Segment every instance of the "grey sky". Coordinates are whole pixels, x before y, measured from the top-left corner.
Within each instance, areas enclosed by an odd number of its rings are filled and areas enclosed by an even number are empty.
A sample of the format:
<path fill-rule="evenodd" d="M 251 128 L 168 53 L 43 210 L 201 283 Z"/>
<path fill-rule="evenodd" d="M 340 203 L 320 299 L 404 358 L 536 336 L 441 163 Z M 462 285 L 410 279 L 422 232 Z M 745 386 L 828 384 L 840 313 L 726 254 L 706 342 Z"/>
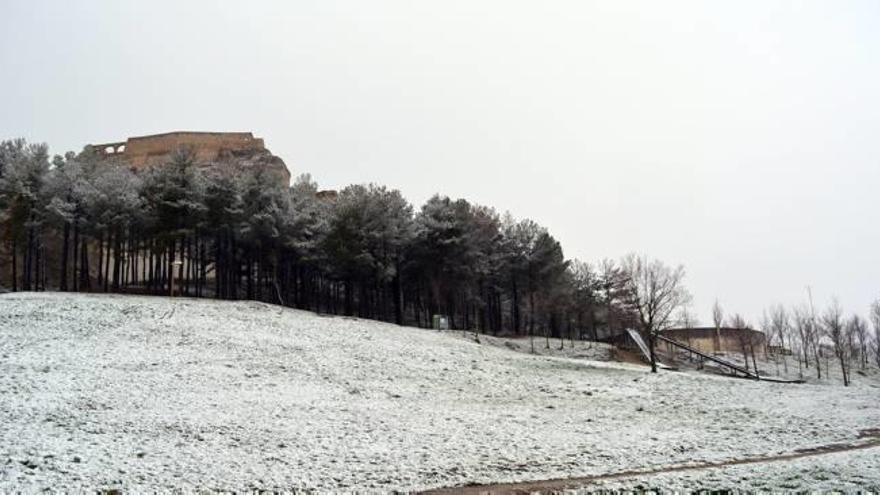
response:
<path fill-rule="evenodd" d="M 820 307 L 836 294 L 847 310 L 863 312 L 880 291 L 880 2 L 645 2 L 379 1 L 364 2 L 78 1 L 5 0 L 0 13 L 0 137 L 47 141 L 55 152 L 80 149 L 84 144 L 172 130 L 252 130 L 289 164 L 294 175 L 308 171 L 326 189 L 369 180 L 398 188 L 418 206 L 435 191 L 485 204 L 544 223 L 563 244 L 567 256 L 592 261 L 636 251 L 686 266 L 698 316 L 706 324 L 713 299 L 756 322 L 766 304 L 805 302 L 808 283 Z"/>

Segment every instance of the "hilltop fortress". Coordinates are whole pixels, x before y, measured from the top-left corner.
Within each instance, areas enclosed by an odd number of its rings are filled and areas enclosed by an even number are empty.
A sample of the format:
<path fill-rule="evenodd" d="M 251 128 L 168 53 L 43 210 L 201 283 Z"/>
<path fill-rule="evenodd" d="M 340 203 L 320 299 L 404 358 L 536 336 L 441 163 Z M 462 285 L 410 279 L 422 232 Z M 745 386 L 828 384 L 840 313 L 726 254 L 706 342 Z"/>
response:
<path fill-rule="evenodd" d="M 196 164 L 203 166 L 226 160 L 237 160 L 249 167 L 263 167 L 279 176 L 279 180 L 286 186 L 290 183 L 290 172 L 282 159 L 274 155 L 265 148 L 263 139 L 254 137 L 251 132 L 205 132 L 178 131 L 167 133 L 135 137 L 130 137 L 123 141 L 87 145 L 85 151 L 93 153 L 102 159 L 119 161 L 126 164 L 135 170 L 169 163 L 172 155 L 177 149 L 186 148 L 193 152 Z"/>

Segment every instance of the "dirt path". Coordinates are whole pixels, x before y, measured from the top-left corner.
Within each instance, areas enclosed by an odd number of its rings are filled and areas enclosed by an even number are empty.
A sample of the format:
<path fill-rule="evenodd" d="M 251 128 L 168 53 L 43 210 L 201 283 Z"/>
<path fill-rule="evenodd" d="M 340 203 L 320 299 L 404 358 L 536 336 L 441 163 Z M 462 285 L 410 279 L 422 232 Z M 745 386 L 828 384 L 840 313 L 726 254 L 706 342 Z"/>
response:
<path fill-rule="evenodd" d="M 749 458 L 715 462 L 701 462 L 691 464 L 640 469 L 590 476 L 522 482 L 476 485 L 469 485 L 428 490 L 421 493 L 428 495 L 462 494 L 467 495 L 507 495 L 555 492 L 576 489 L 595 482 L 622 479 L 641 476 L 684 471 L 704 470 L 729 466 L 786 461 L 795 459 L 825 455 L 838 452 L 861 450 L 880 447 L 880 428 L 861 430 L 858 438 L 865 439 L 857 443 L 833 444 L 807 449 L 800 449 L 788 454 L 761 456 Z"/>

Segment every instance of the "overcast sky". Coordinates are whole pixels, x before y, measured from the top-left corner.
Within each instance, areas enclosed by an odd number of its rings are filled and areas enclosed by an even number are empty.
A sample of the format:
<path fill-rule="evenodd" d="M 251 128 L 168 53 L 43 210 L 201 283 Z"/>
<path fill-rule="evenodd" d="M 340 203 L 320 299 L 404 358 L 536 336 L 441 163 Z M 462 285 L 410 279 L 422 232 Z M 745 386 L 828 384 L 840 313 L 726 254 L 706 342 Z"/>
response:
<path fill-rule="evenodd" d="M 864 313 L 880 288 L 880 1 L 768 2 L 676 2 L 350 1 L 64 1 L 4 0 L 0 18 L 0 138 L 20 137 L 49 143 L 53 152 L 82 149 L 83 144 L 174 130 L 252 131 L 297 174 L 309 172 L 323 188 L 340 188 L 350 183 L 375 182 L 399 189 L 418 206 L 436 191 L 537 220 L 562 242 L 567 257 L 593 261 L 634 251 L 685 265 L 697 315 L 704 324 L 716 297 L 729 312 L 740 312 L 756 324 L 765 305 L 805 302 L 809 284 L 819 307 L 836 295 L 847 310 Z"/>

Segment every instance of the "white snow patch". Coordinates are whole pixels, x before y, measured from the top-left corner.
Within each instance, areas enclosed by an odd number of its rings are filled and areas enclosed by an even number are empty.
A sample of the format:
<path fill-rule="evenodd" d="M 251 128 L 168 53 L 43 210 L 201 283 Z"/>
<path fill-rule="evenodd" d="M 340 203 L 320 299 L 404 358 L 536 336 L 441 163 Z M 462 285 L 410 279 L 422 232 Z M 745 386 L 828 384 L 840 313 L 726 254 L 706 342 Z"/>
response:
<path fill-rule="evenodd" d="M 774 384 L 687 373 L 650 374 L 645 367 L 575 358 L 532 355 L 493 345 L 479 344 L 437 332 L 349 318 L 329 317 L 257 303 L 103 295 L 19 293 L 0 297 L 0 491 L 50 488 L 189 489 L 294 489 L 411 490 L 460 484 L 534 480 L 591 475 L 694 461 L 714 461 L 778 453 L 855 439 L 860 429 L 880 427 L 880 397 L 876 381 L 861 381 L 854 387 Z"/>

